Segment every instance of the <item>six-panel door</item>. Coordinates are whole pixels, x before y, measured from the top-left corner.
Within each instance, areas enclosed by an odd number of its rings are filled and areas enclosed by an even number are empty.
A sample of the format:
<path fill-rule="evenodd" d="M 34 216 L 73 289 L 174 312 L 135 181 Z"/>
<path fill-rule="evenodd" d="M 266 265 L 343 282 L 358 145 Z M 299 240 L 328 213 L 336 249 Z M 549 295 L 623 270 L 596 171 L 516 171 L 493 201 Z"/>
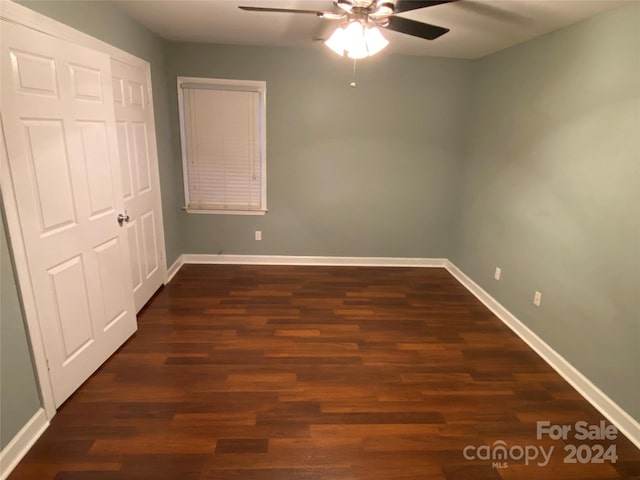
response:
<path fill-rule="evenodd" d="M 116 127 L 113 110 L 110 63 L 109 56 L 25 28 L 2 22 L 1 101 L 2 123 L 31 284 L 20 287 L 32 289 L 57 407 L 82 384 L 137 328 L 129 267 L 129 249 L 126 229 L 118 224 L 116 218 L 124 209 Z"/>
<path fill-rule="evenodd" d="M 125 209 L 130 219 L 126 224 L 127 238 L 131 259 L 130 266 L 136 310 L 140 310 L 163 283 L 166 273 L 162 255 L 164 248 L 158 173 L 155 146 L 154 122 L 145 72 L 139 69 L 116 60 L 111 59 L 113 97 L 119 150 L 122 191 Z"/>

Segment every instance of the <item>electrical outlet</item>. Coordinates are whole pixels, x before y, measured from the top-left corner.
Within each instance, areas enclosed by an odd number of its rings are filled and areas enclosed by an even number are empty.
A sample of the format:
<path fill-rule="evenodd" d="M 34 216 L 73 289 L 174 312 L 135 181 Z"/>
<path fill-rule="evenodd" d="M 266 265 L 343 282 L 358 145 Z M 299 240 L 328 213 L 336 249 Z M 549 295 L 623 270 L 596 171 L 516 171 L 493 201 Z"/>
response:
<path fill-rule="evenodd" d="M 536 307 L 538 307 L 540 306 L 542 294 L 540 292 L 536 291 L 534 295 L 534 299 L 533 302 Z"/>
<path fill-rule="evenodd" d="M 262 238 L 262 232 L 260 231 L 255 231 L 255 239 L 256 241 L 260 241 Z"/>
<path fill-rule="evenodd" d="M 500 267 L 496 267 L 494 276 L 495 280 L 500 280 L 501 274 L 501 269 Z"/>

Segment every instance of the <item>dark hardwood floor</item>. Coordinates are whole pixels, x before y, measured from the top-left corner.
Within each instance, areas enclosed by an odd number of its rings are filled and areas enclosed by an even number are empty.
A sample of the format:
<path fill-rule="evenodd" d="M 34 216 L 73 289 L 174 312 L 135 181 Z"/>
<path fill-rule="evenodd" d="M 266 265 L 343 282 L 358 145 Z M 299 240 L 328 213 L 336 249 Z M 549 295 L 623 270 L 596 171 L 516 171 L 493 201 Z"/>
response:
<path fill-rule="evenodd" d="M 139 316 L 139 332 L 70 398 L 54 418 L 50 427 L 11 475 L 10 480 L 261 480 L 576 479 L 640 479 L 640 451 L 619 433 L 616 440 L 586 441 L 536 439 L 536 421 L 575 426 L 579 420 L 595 426 L 604 418 L 528 347 L 443 269 L 258 266 L 208 266 L 186 265 Z M 596 444 L 616 447 L 617 463 L 563 463 L 568 444 L 583 445 L 580 459 L 597 450 Z M 507 468 L 496 468 L 479 447 L 503 445 L 510 449 Z M 527 466 L 519 454 L 527 448 L 540 455 Z M 540 447 L 554 450 L 547 465 L 541 467 Z"/>

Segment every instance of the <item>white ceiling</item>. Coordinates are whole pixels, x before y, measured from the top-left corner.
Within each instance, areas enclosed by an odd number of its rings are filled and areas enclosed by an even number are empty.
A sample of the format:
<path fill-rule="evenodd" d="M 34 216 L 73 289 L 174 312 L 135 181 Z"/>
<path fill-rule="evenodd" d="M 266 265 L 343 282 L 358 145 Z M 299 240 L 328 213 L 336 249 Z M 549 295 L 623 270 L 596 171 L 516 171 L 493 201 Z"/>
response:
<path fill-rule="evenodd" d="M 403 13 L 405 17 L 450 28 L 450 32 L 432 42 L 387 30 L 382 31 L 390 42 L 389 51 L 401 54 L 464 58 L 479 58 L 581 20 L 600 12 L 624 4 L 626 0 L 458 0 L 460 1 Z M 239 5 L 320 10 L 336 10 L 330 0 L 114 0 L 123 10 L 163 38 L 174 41 L 263 46 L 286 46 L 324 48 L 317 38 L 326 38 L 338 22 L 319 18 L 313 15 L 247 12 L 237 9 Z"/>

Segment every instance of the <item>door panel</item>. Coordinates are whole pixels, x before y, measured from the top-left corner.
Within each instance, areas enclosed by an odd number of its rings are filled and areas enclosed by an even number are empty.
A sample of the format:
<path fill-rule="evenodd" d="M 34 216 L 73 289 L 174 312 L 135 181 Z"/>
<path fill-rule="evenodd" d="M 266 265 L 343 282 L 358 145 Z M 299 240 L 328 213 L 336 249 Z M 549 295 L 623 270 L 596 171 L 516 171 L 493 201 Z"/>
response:
<path fill-rule="evenodd" d="M 92 216 L 108 213 L 115 214 L 114 205 L 115 201 L 113 189 L 112 169 L 109 158 L 113 153 L 109 151 L 109 146 L 106 123 L 102 122 L 84 122 L 77 122 L 82 143 L 83 160 L 87 171 L 87 182 L 89 189 L 91 212 Z"/>
<path fill-rule="evenodd" d="M 134 292 L 142 287 L 142 266 L 140 262 L 141 256 L 139 248 L 140 243 L 138 229 L 138 220 L 134 219 L 129 222 L 127 229 L 128 242 L 129 246 L 131 260 L 130 263 L 132 280 Z"/>
<path fill-rule="evenodd" d="M 156 246 L 157 245 L 156 230 L 154 219 L 154 212 L 151 210 L 142 216 L 142 224 L 143 240 L 145 256 L 146 279 L 150 277 L 158 270 L 158 256 Z"/>
<path fill-rule="evenodd" d="M 51 280 L 52 293 L 57 309 L 57 318 L 64 347 L 63 364 L 95 338 L 89 310 L 85 270 L 82 260 L 82 256 L 78 255 L 48 270 Z"/>
<path fill-rule="evenodd" d="M 74 198 L 69 175 L 69 161 L 65 145 L 64 131 L 62 122 L 58 120 L 52 120 L 37 121 L 31 120 L 22 122 L 24 127 L 27 152 L 26 152 L 35 181 L 36 187 L 33 193 L 37 196 L 39 218 L 43 234 L 55 233 L 56 230 L 76 223 L 76 216 L 74 206 Z"/>
<path fill-rule="evenodd" d="M 38 95 L 46 95 L 58 98 L 58 92 L 55 67 L 55 60 L 51 57 L 29 53 L 15 49 L 10 52 L 10 58 L 12 65 L 13 82 L 17 92 Z"/>
<path fill-rule="evenodd" d="M 71 80 L 72 94 L 75 99 L 88 101 L 103 102 L 102 95 L 101 74 L 100 70 L 78 65 L 69 65 Z"/>
<path fill-rule="evenodd" d="M 129 92 L 129 97 L 128 102 L 131 107 L 141 110 L 145 110 L 145 90 L 144 86 L 142 82 L 144 78 L 138 77 L 141 81 L 132 80 L 130 76 L 128 80 Z"/>
<path fill-rule="evenodd" d="M 121 165 L 121 182 L 123 197 L 125 200 L 130 198 L 133 194 L 131 161 L 130 150 L 130 144 L 127 126 L 126 122 L 120 121 L 116 123 L 119 150 L 119 154 Z"/>
<path fill-rule="evenodd" d="M 103 294 L 105 314 L 104 319 L 104 328 L 105 330 L 121 317 L 127 312 L 125 298 L 131 295 L 130 291 L 124 291 L 123 284 L 120 280 L 127 272 L 122 271 L 122 254 L 119 236 L 96 247 L 95 249 L 98 267 L 100 273 L 101 289 Z"/>
<path fill-rule="evenodd" d="M 1 97 L 2 124 L 30 278 L 56 406 L 60 405 L 90 375 L 137 329 L 129 268 L 126 229 L 118 225 L 116 214 L 124 210 L 111 84 L 110 60 L 107 56 L 7 22 L 1 22 Z"/>
<path fill-rule="evenodd" d="M 134 153 L 135 163 L 137 167 L 138 189 L 138 194 L 143 194 L 149 191 L 151 187 L 150 176 L 150 164 L 148 151 L 147 147 L 148 143 L 145 124 L 141 122 L 131 122 L 131 129 L 133 133 L 134 147 Z"/>
<path fill-rule="evenodd" d="M 157 160 L 154 131 L 155 131 L 153 115 L 149 102 L 150 96 L 148 90 L 147 73 L 124 63 L 112 60 L 113 92 L 119 149 L 127 155 L 121 154 L 121 175 L 123 186 L 122 192 L 125 208 L 131 219 L 127 225 L 129 250 L 131 254 L 131 263 L 130 267 L 133 284 L 136 309 L 140 310 L 162 284 L 166 276 L 166 266 L 163 259 L 164 243 Z"/>

